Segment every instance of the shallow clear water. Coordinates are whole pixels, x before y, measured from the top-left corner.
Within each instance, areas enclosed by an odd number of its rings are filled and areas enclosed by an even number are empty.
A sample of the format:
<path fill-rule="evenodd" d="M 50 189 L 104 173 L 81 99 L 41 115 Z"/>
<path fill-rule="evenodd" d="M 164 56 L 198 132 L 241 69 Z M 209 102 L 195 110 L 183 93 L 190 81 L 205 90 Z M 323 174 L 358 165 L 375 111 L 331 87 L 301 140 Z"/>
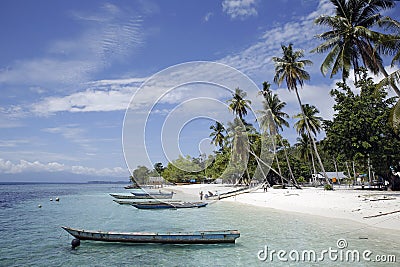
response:
<path fill-rule="evenodd" d="M 368 227 L 348 221 L 328 219 L 291 213 L 287 213 L 236 203 L 218 202 L 201 209 L 163 210 L 139 210 L 132 207 L 114 203 L 108 193 L 113 192 L 127 193 L 121 185 L 75 184 L 31 184 L 27 185 L 0 185 L 0 266 L 247 266 L 322 266 L 321 262 L 326 266 L 381 266 L 385 264 L 361 260 L 347 263 L 345 259 L 331 260 L 326 253 L 322 262 L 303 261 L 297 262 L 288 257 L 290 251 L 314 250 L 320 257 L 320 252 L 330 248 L 338 250 L 337 239 L 345 239 L 348 245 L 343 251 L 350 250 L 364 251 L 369 249 L 373 254 L 369 258 L 374 259 L 375 255 L 395 255 L 397 263 L 385 263 L 394 266 L 400 261 L 400 233 Z M 176 231 L 238 229 L 241 233 L 235 244 L 194 245 L 124 244 L 83 241 L 78 249 L 72 250 L 70 244 L 73 238 L 60 227 L 65 226 L 92 230 L 117 231 Z M 275 253 L 272 262 L 270 257 L 264 261 L 258 260 L 258 253 L 261 258 L 266 255 L 258 252 L 268 246 L 268 254 L 273 250 L 285 250 L 287 262 L 280 261 Z M 60 202 L 49 200 L 56 197 L 60 197 Z M 37 208 L 40 203 L 43 208 Z"/>

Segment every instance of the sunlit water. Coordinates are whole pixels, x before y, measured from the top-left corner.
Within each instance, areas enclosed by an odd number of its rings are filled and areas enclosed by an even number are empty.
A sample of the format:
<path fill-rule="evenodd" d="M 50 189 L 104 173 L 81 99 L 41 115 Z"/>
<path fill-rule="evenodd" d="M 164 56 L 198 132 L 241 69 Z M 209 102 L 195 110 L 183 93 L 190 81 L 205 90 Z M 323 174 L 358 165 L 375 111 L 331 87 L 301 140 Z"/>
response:
<path fill-rule="evenodd" d="M 113 192 L 127 193 L 121 185 L 75 184 L 30 184 L 28 185 L 0 185 L 0 266 L 322 266 L 384 266 L 384 264 L 365 260 L 347 263 L 345 258 L 333 260 L 326 253 L 323 262 L 302 261 L 298 262 L 288 257 L 289 251 L 315 250 L 320 257 L 320 252 L 329 248 L 338 250 L 337 243 L 338 239 L 345 239 L 348 246 L 341 251 L 351 250 L 365 251 L 369 250 L 373 253 L 369 258 L 374 259 L 375 255 L 395 255 L 398 263 L 385 263 L 391 266 L 397 266 L 400 261 L 400 232 L 368 227 L 348 221 L 328 219 L 291 213 L 286 213 L 237 203 L 217 202 L 200 209 L 164 210 L 138 210 L 133 207 L 114 203 L 108 193 Z M 78 249 L 72 250 L 70 244 L 73 238 L 60 227 L 67 226 L 91 230 L 118 231 L 180 231 L 238 229 L 241 233 L 235 244 L 195 245 L 126 244 L 83 241 Z M 288 253 L 282 259 L 287 261 L 279 260 L 276 254 L 265 259 L 265 253 L 259 253 L 267 247 L 269 252 L 283 250 Z M 60 198 L 59 202 L 54 201 L 56 197 Z M 40 203 L 43 208 L 37 208 Z"/>

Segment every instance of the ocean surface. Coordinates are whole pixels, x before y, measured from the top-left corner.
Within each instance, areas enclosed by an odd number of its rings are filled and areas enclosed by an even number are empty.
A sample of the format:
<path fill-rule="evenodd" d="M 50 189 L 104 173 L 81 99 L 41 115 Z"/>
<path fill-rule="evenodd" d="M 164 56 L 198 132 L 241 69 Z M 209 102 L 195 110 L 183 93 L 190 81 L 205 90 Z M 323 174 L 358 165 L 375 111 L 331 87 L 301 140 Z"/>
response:
<path fill-rule="evenodd" d="M 123 185 L 103 184 L 4 184 L 0 186 L 0 266 L 323 266 L 399 266 L 400 258 L 400 233 L 396 231 L 384 230 L 363 225 L 348 221 L 329 219 L 292 213 L 286 213 L 237 203 L 217 202 L 200 209 L 164 210 L 138 210 L 133 207 L 114 203 L 109 193 L 127 193 Z M 60 227 L 67 226 L 90 230 L 117 231 L 179 231 L 237 229 L 241 234 L 234 244 L 196 245 L 128 244 L 81 241 L 81 245 L 76 250 L 71 249 L 72 237 Z M 61 201 L 55 202 L 57 196 Z M 316 256 L 312 257 L 312 250 Z"/>

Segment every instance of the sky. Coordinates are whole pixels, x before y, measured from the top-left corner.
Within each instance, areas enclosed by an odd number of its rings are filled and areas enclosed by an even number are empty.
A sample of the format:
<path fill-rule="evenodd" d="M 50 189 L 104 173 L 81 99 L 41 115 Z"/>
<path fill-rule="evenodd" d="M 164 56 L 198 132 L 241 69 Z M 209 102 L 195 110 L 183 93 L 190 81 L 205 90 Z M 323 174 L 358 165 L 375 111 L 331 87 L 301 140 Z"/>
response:
<path fill-rule="evenodd" d="M 250 0 L 159 1 L 155 0 L 123 0 L 119 1 L 3 0 L 0 4 L 0 32 L 3 37 L 0 43 L 0 182 L 26 181 L 65 182 L 83 182 L 89 180 L 127 180 L 132 170 L 139 165 L 151 166 L 159 161 L 164 164 L 181 154 L 196 157 L 201 153 L 211 153 L 213 149 L 209 141 L 210 127 L 216 119 L 226 122 L 234 118 L 225 105 L 237 83 L 253 101 L 253 111 L 257 110 L 260 100 L 256 94 L 265 80 L 272 83 L 274 74 L 273 56 L 281 56 L 281 44 L 293 43 L 294 48 L 305 50 L 305 57 L 315 63 L 306 69 L 312 77 L 299 92 L 303 102 L 315 105 L 324 119 L 332 119 L 334 101 L 328 94 L 340 77 L 324 77 L 319 70 L 324 55 L 309 53 L 320 41 L 314 37 L 325 29 L 312 23 L 320 15 L 333 13 L 332 5 L 327 0 L 280 0 L 272 1 Z M 270 86 L 287 105 L 284 111 L 292 116 L 300 112 L 296 97 L 283 86 L 274 85 Z M 292 125 L 282 133 L 293 145 L 296 141 L 296 133 Z M 384 14 L 399 20 L 400 16 L 397 7 Z M 255 122 L 250 113 L 247 121 Z"/>

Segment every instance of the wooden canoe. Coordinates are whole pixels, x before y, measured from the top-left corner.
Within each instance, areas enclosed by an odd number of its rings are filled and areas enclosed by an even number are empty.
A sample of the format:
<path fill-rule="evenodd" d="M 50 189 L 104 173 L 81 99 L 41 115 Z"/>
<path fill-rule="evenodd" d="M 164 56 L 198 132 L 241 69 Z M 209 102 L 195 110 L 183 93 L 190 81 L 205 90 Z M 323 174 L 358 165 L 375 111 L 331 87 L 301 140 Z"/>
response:
<path fill-rule="evenodd" d="M 86 240 L 110 242 L 142 243 L 159 243 L 182 244 L 204 244 L 227 243 L 234 243 L 237 238 L 241 236 L 238 230 L 207 231 L 181 232 L 167 232 L 163 233 L 141 232 L 113 232 L 93 231 L 73 229 L 73 228 L 63 226 L 62 228 L 79 240 Z"/>
<path fill-rule="evenodd" d="M 109 194 L 113 197 L 117 199 L 168 199 L 172 198 L 172 194 L 170 195 L 159 195 L 155 196 L 151 195 L 139 195 L 137 196 L 132 194 L 128 195 L 124 194 Z"/>
<path fill-rule="evenodd" d="M 133 195 L 138 196 L 151 196 L 155 198 L 159 197 L 172 198 L 174 194 L 174 192 L 169 193 L 153 192 L 155 193 L 149 192 L 131 192 Z"/>
<path fill-rule="evenodd" d="M 117 199 L 113 199 L 113 201 L 121 205 L 125 205 L 142 204 L 151 204 L 162 203 L 179 202 L 183 202 L 180 200 L 162 200 L 162 201 L 154 199 L 152 200 L 148 199 L 150 200 L 145 199 L 141 200 L 140 199 L 136 200 L 135 199 L 131 200 Z"/>
<path fill-rule="evenodd" d="M 204 207 L 209 203 L 203 202 L 172 202 L 166 203 L 145 203 L 143 204 L 139 203 L 137 204 L 133 204 L 133 206 L 139 209 L 169 209 L 188 208 L 199 208 Z"/>

